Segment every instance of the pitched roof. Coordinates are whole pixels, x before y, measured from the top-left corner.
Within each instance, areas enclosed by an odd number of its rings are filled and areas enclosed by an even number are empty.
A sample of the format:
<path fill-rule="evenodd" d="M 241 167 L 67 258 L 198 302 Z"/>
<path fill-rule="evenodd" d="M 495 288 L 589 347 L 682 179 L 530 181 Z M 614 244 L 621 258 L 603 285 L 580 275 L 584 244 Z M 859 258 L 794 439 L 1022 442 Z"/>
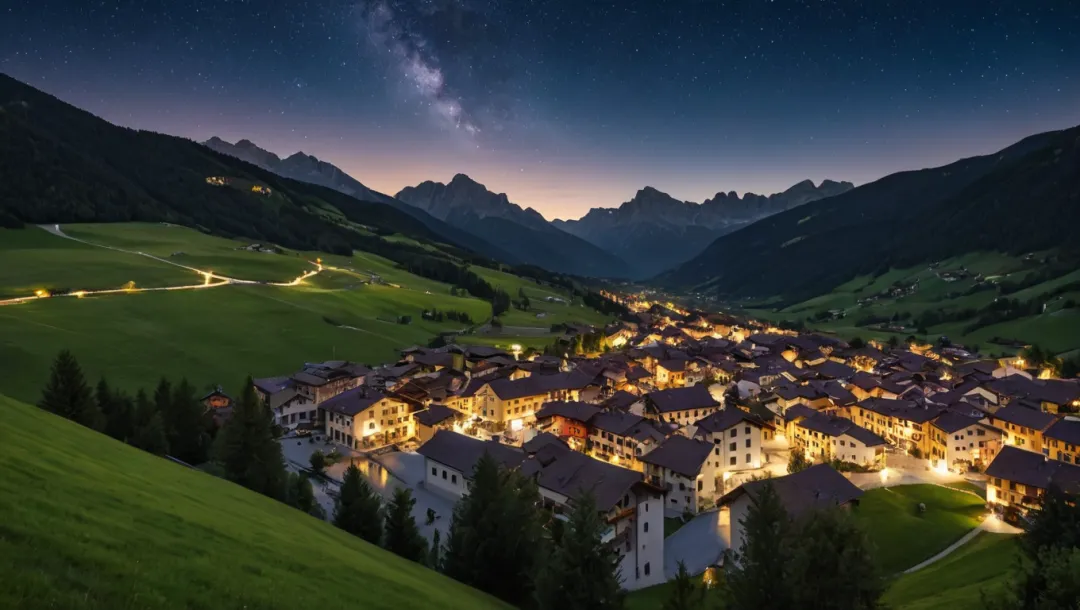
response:
<path fill-rule="evenodd" d="M 696 477 L 712 451 L 713 444 L 701 440 L 691 439 L 678 434 L 670 437 L 657 447 L 639 458 L 643 462 L 668 469 L 687 477 Z"/>
<path fill-rule="evenodd" d="M 1066 416 L 1056 421 L 1042 433 L 1046 438 L 1050 438 L 1070 444 L 1076 445 L 1080 445 L 1080 418 L 1073 416 Z"/>
<path fill-rule="evenodd" d="M 641 399 L 641 398 L 623 390 L 617 391 L 603 403 L 606 408 L 620 410 L 628 409 L 633 404 Z"/>
<path fill-rule="evenodd" d="M 426 426 L 433 426 L 446 421 L 463 416 L 461 412 L 445 405 L 437 404 L 432 404 L 426 409 L 414 414 L 414 419 L 418 424 Z"/>
<path fill-rule="evenodd" d="M 524 452 L 531 455 L 536 453 L 546 446 L 554 444 L 569 449 L 569 446 L 562 440 L 556 436 L 548 432 L 541 432 L 522 445 Z"/>
<path fill-rule="evenodd" d="M 845 505 L 858 499 L 864 492 L 828 464 L 817 464 L 799 472 L 776 478 L 747 482 L 721 497 L 719 504 L 728 504 L 745 494 L 754 499 L 766 485 L 772 485 L 783 505 L 789 514 L 796 515 L 808 510 Z"/>
<path fill-rule="evenodd" d="M 707 407 L 715 407 L 720 405 L 714 400 L 707 387 L 703 384 L 698 384 L 693 386 L 669 389 L 649 393 L 645 396 L 659 412 L 663 413 Z"/>
<path fill-rule="evenodd" d="M 521 473 L 535 478 L 540 487 L 575 500 L 587 493 L 593 494 L 598 509 L 605 512 L 614 507 L 633 486 L 642 482 L 644 478 L 642 473 L 620 467 L 592 458 L 563 446 L 552 443 L 543 447 L 521 465 Z"/>
<path fill-rule="evenodd" d="M 1068 493 L 1080 493 L 1080 466 L 1049 459 L 1042 454 L 1024 450 L 1010 445 L 1005 445 L 986 469 L 986 476 L 999 478 L 1046 490 L 1053 484 Z"/>
<path fill-rule="evenodd" d="M 484 441 L 454 432 L 438 429 L 432 438 L 418 448 L 416 452 L 427 458 L 445 465 L 470 476 L 477 461 L 486 453 L 506 468 L 516 468 L 525 458 L 525 454 L 519 449 L 502 444 L 496 441 Z"/>
<path fill-rule="evenodd" d="M 547 375 L 532 375 L 528 377 L 514 380 L 508 379 L 500 379 L 489 382 L 491 389 L 501 400 L 506 400 L 545 394 L 555 391 L 577 389 L 583 389 L 592 383 L 592 377 L 574 372 Z"/>
<path fill-rule="evenodd" d="M 975 417 L 952 410 L 947 410 L 930 423 L 931 425 L 949 434 L 953 433 L 966 428 L 979 422 L 980 418 Z"/>
<path fill-rule="evenodd" d="M 858 403 L 859 407 L 884 415 L 917 423 L 926 422 L 938 416 L 945 408 L 938 406 L 921 405 L 913 401 L 878 398 L 869 398 Z"/>
<path fill-rule="evenodd" d="M 291 378 L 287 376 L 280 376 L 276 377 L 258 378 L 253 380 L 253 384 L 257 389 L 269 394 L 279 392 L 292 386 Z"/>
<path fill-rule="evenodd" d="M 809 367 L 813 371 L 823 377 L 835 379 L 850 379 L 856 374 L 856 370 L 850 366 L 830 360 L 827 360 L 819 364 Z"/>
<path fill-rule="evenodd" d="M 993 413 L 993 417 L 1009 423 L 1041 431 L 1053 424 L 1055 420 L 1055 416 L 1038 410 L 1014 404 L 1011 404 L 998 410 Z"/>
<path fill-rule="evenodd" d="M 600 412 L 593 417 L 590 423 L 591 427 L 620 436 L 624 436 L 630 434 L 634 427 L 646 421 L 644 417 L 627 412 L 615 411 L 609 411 L 607 412 Z"/>
<path fill-rule="evenodd" d="M 534 414 L 537 420 L 558 416 L 582 422 L 586 422 L 602 410 L 599 406 L 583 402 L 565 401 L 558 401 L 556 402 L 547 402 Z"/>
<path fill-rule="evenodd" d="M 699 420 L 694 424 L 700 431 L 704 431 L 708 433 L 723 432 L 743 422 L 747 422 L 758 427 L 773 427 L 752 414 L 736 407 L 727 407 L 710 414 Z"/>
<path fill-rule="evenodd" d="M 386 396 L 366 386 L 357 386 L 323 402 L 318 406 L 322 409 L 347 416 L 354 416 L 364 411 Z"/>
<path fill-rule="evenodd" d="M 797 425 L 803 428 L 831 437 L 848 436 L 863 443 L 869 447 L 885 445 L 887 441 L 880 436 L 856 424 L 848 419 L 819 412 L 815 412 L 800 421 Z"/>

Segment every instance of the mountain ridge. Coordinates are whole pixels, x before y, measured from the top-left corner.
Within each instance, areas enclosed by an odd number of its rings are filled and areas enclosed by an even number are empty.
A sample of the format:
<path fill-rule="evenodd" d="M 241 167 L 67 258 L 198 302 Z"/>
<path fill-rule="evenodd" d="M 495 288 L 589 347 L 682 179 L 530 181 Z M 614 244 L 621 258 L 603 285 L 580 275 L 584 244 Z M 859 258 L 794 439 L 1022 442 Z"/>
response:
<path fill-rule="evenodd" d="M 803 180 L 782 192 L 766 196 L 747 192 L 741 197 L 734 192 L 720 193 L 702 203 L 679 200 L 651 186 L 640 188 L 633 198 L 614 208 L 593 208 L 578 220 L 555 220 L 552 225 L 620 256 L 639 272 L 639 277 L 648 277 L 672 268 L 692 258 L 720 236 L 773 214 L 845 192 L 855 187 L 852 183 L 826 180 L 816 187 L 811 180 Z"/>

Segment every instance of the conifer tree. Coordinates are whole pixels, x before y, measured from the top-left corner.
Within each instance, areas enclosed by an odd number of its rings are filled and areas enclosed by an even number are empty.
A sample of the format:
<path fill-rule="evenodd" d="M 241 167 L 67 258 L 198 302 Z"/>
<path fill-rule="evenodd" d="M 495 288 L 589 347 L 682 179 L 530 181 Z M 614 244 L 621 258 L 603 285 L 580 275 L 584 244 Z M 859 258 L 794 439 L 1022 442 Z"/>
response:
<path fill-rule="evenodd" d="M 104 426 L 103 431 L 112 438 L 125 442 L 130 442 L 133 436 L 134 412 L 134 405 L 130 396 L 112 388 L 103 376 L 98 382 L 95 393 L 95 400 L 104 420 Z"/>
<path fill-rule="evenodd" d="M 810 610 L 870 610 L 880 607 L 879 599 L 886 588 L 867 538 L 847 512 L 840 509 L 833 508 L 804 514 L 796 523 L 793 539 L 789 581 L 794 607 Z"/>
<path fill-rule="evenodd" d="M 194 389 L 185 378 L 173 388 L 172 393 L 164 403 L 165 407 L 163 414 L 170 451 L 171 455 L 189 464 L 202 464 L 209 458 L 210 432 L 211 423 L 204 407 L 195 396 Z"/>
<path fill-rule="evenodd" d="M 537 604 L 540 610 L 615 610 L 623 607 L 623 597 L 620 590 L 619 559 L 618 551 L 601 539 L 608 526 L 601 517 L 592 494 L 586 494 L 576 500 L 559 544 L 555 546 L 541 574 L 537 590 Z"/>
<path fill-rule="evenodd" d="M 427 554 L 427 547 L 425 539 L 421 536 L 412 513 L 415 502 L 410 488 L 400 487 L 394 490 L 392 497 L 386 508 L 384 545 L 386 549 L 407 559 L 420 563 L 425 561 Z"/>
<path fill-rule="evenodd" d="M 216 455 L 227 479 L 267 496 L 281 500 L 286 500 L 286 470 L 280 444 L 274 438 L 269 411 L 263 406 L 255 393 L 252 379 L 248 377 L 239 398 L 234 404 L 232 415 L 220 431 Z"/>
<path fill-rule="evenodd" d="M 314 492 L 310 480 L 302 474 L 292 473 L 288 473 L 287 477 L 288 481 L 287 486 L 287 498 L 286 503 L 301 511 L 321 519 L 325 517 L 325 512 L 315 499 Z"/>
<path fill-rule="evenodd" d="M 373 544 L 379 544 L 383 534 L 383 518 L 380 498 L 365 479 L 356 465 L 352 463 L 346 471 L 335 508 L 334 525 Z"/>
<path fill-rule="evenodd" d="M 754 497 L 741 523 L 744 533 L 743 541 L 736 554 L 736 560 L 727 572 L 727 608 L 734 610 L 786 610 L 793 607 L 788 565 L 791 557 L 789 539 L 791 528 L 790 520 L 771 482 L 766 482 Z"/>
<path fill-rule="evenodd" d="M 691 575 L 687 569 L 684 562 L 680 560 L 677 565 L 677 571 L 674 579 L 670 581 L 671 590 L 663 605 L 661 610 L 696 610 L 702 606 L 705 591 L 694 583 Z"/>
<path fill-rule="evenodd" d="M 66 349 L 59 352 L 52 366 L 50 377 L 38 405 L 43 409 L 92 429 L 99 430 L 103 428 L 104 419 L 80 366 L 72 353 Z"/>
<path fill-rule="evenodd" d="M 143 390 L 140 390 L 137 395 L 134 410 L 134 418 L 135 422 L 131 442 L 133 446 L 155 455 L 164 456 L 168 451 L 167 440 L 161 413 Z"/>
<path fill-rule="evenodd" d="M 441 542 L 441 538 L 439 530 L 435 529 L 432 536 L 432 539 L 427 559 L 427 566 L 436 571 L 441 571 L 442 567 Z"/>

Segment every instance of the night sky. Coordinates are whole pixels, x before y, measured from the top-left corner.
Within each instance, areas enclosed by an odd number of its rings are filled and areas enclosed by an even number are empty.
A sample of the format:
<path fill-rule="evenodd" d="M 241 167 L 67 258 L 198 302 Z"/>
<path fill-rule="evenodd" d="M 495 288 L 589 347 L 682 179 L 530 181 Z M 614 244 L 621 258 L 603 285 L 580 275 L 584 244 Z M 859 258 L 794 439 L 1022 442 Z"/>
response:
<path fill-rule="evenodd" d="M 245 137 L 283 156 L 301 149 L 338 165 L 368 186 L 389 193 L 427 179 L 447 181 L 459 171 L 551 217 L 580 217 L 589 207 L 617 205 L 648 184 L 681 198 L 700 201 L 720 191 L 776 192 L 804 178 L 866 182 L 895 171 L 924 167 L 994 150 L 1032 133 L 1080 124 L 1080 2 L 1076 0 L 747 0 L 736 2 L 701 0 L 353 0 L 9 0 L 0 4 L 0 70 L 117 123 L 203 140 L 215 134 L 232 142 Z"/>

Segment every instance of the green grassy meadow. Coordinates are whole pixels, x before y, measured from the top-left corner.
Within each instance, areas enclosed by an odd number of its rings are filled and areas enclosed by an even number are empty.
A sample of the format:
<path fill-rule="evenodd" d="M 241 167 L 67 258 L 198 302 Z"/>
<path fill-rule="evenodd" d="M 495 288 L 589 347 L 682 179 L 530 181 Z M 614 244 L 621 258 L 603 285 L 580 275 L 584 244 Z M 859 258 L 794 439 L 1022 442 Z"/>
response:
<path fill-rule="evenodd" d="M 501 271 L 475 266 L 470 269 L 495 287 L 501 288 L 509 294 L 512 300 L 518 300 L 520 291 L 524 291 L 530 300 L 530 310 L 522 311 L 512 307 L 499 318 L 505 326 L 548 328 L 554 324 L 578 323 L 605 326 L 612 318 L 592 309 L 576 304 L 571 304 L 574 298 L 566 289 L 545 284 L 539 284 L 532 280 Z M 544 301 L 545 297 L 556 297 L 564 299 L 566 303 Z"/>
<path fill-rule="evenodd" d="M 990 595 L 1003 589 L 1018 556 L 1018 547 L 1015 536 L 983 532 L 971 541 L 943 559 L 917 572 L 901 576 L 892 583 L 883 600 L 891 608 L 898 610 L 976 610 L 983 607 L 980 596 L 984 592 Z"/>
<path fill-rule="evenodd" d="M 490 609 L 507 607 L 484 594 L 339 531 L 331 525 L 221 479 L 158 458 L 30 406 L 0 396 L 0 465 L 5 473 L 0 481 L 0 570 L 6 577 L 0 592 L 0 607 L 78 609 L 257 608 Z"/>
<path fill-rule="evenodd" d="M 985 512 L 985 501 L 971 494 L 934 485 L 925 484 L 873 489 L 864 493 L 854 513 L 856 520 L 860 522 L 877 551 L 882 571 L 887 575 L 903 571 L 933 556 L 955 542 L 979 524 Z M 918 503 L 926 504 L 925 514 L 918 511 Z"/>
<path fill-rule="evenodd" d="M 949 281 L 942 279 L 938 272 L 964 269 L 973 274 L 980 274 L 992 281 L 1019 281 L 1041 270 L 1040 263 L 993 252 L 983 252 L 947 259 L 933 270 L 926 266 L 893 270 L 876 277 L 863 276 L 850 281 L 825 294 L 779 309 L 757 306 L 746 310 L 747 314 L 760 319 L 776 321 L 807 319 L 817 313 L 832 310 L 843 310 L 847 316 L 841 319 L 821 322 L 806 321 L 808 325 L 847 338 L 855 337 L 885 339 L 898 334 L 857 325 L 859 320 L 870 316 L 891 317 L 895 314 L 918 316 L 927 311 L 951 311 L 969 308 L 978 309 L 991 303 L 998 295 L 997 290 L 982 290 L 967 294 L 976 284 L 973 277 Z M 1012 350 L 1005 346 L 991 344 L 991 340 L 997 337 L 1039 344 L 1060 353 L 1080 348 L 1080 308 L 1063 309 L 1068 300 L 1080 302 L 1080 292 L 1074 291 L 1047 300 L 1045 312 L 965 332 L 970 321 L 948 322 L 930 327 L 922 338 L 932 340 L 943 335 L 960 342 L 978 345 L 985 351 L 1005 353 Z M 1072 282 L 1080 281 L 1080 269 L 1053 278 L 1006 295 L 1010 299 L 1028 300 Z M 872 303 L 858 304 L 859 300 L 878 295 L 896 283 L 911 284 L 918 281 L 918 288 L 913 294 L 896 297 L 885 296 Z M 910 320 L 899 323 L 911 326 L 898 335 L 899 340 L 917 331 Z"/>

